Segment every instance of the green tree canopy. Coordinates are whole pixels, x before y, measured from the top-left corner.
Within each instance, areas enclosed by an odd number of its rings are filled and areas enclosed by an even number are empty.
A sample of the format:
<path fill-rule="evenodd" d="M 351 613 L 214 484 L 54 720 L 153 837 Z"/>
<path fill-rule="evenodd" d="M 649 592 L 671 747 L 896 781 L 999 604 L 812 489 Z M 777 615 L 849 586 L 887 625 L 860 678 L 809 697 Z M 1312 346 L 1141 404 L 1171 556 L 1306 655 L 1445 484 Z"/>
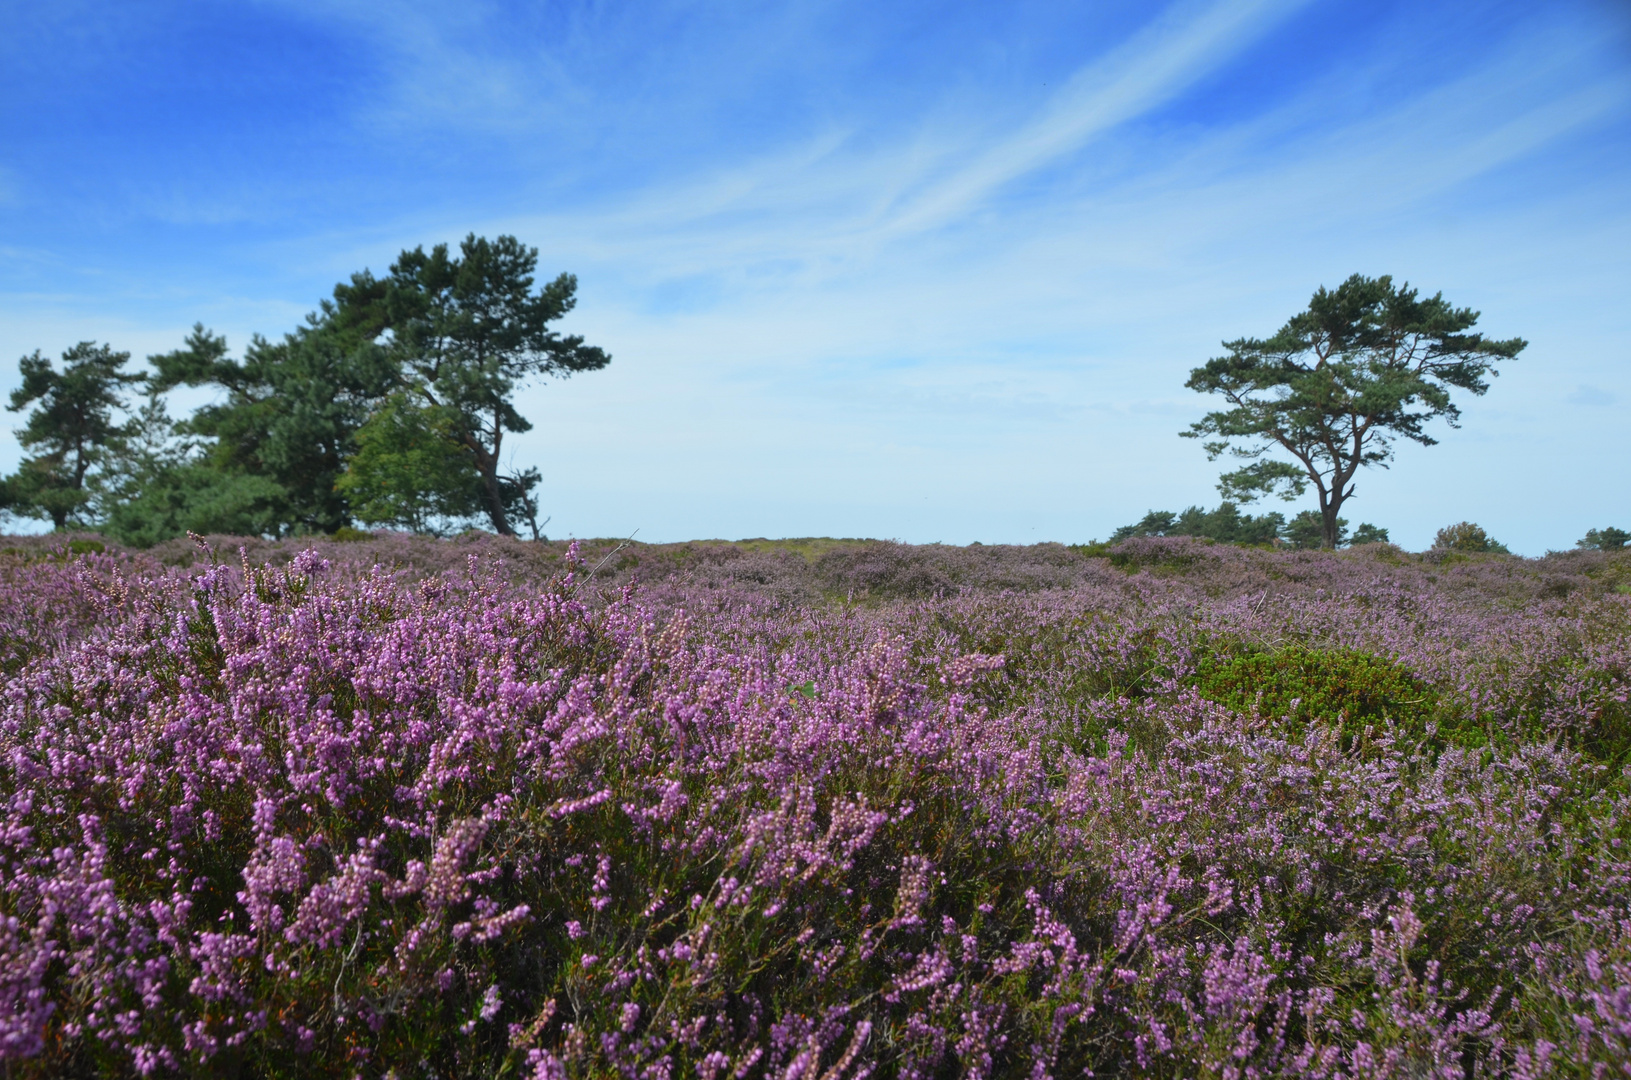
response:
<path fill-rule="evenodd" d="M 1326 547 L 1323 519 L 1317 510 L 1302 510 L 1289 520 L 1282 531 L 1282 536 L 1286 545 L 1294 549 L 1317 549 Z M 1342 547 L 1348 544 L 1348 519 L 1339 517 L 1336 521 L 1335 541 L 1330 547 Z"/>
<path fill-rule="evenodd" d="M 1241 514 L 1236 504 L 1225 500 L 1216 509 L 1208 511 L 1199 506 L 1191 506 L 1178 515 L 1168 511 L 1151 511 L 1137 523 L 1116 528 L 1109 540 L 1114 542 L 1133 537 L 1193 536 L 1229 543 L 1256 544 L 1271 544 L 1278 537 L 1284 525 L 1284 516 L 1276 512 L 1255 516 Z"/>
<path fill-rule="evenodd" d="M 532 425 L 514 409 L 513 394 L 529 378 L 560 376 L 606 367 L 611 357 L 576 336 L 562 336 L 549 326 L 575 307 L 576 277 L 564 273 L 534 291 L 537 251 L 506 235 L 491 241 L 471 234 L 453 256 L 446 245 L 403 252 L 382 284 L 364 274 L 336 290 L 335 307 L 359 326 L 376 328 L 394 364 L 400 396 L 376 412 L 368 424 L 390 429 L 358 435 L 369 448 L 342 489 L 351 498 L 392 520 L 404 521 L 414 476 L 423 477 L 419 492 L 424 508 L 464 506 L 469 494 L 469 469 L 473 469 L 479 506 L 496 533 L 514 535 L 516 518 L 530 519 L 536 533 L 536 469 L 506 471 L 503 455 L 505 434 L 529 431 Z M 434 436 L 461 450 L 433 449 L 425 440 Z M 427 410 L 423 417 L 410 417 L 408 408 Z"/>
<path fill-rule="evenodd" d="M 504 458 L 505 435 L 532 428 L 515 407 L 514 394 L 530 379 L 604 368 L 608 354 L 550 326 L 575 306 L 576 278 L 566 273 L 536 287 L 537 251 L 506 235 L 490 241 L 470 234 L 453 254 L 446 245 L 403 251 L 384 279 L 363 270 L 339 285 L 301 327 L 277 340 L 254 336 L 240 359 L 229 357 L 226 339 L 198 324 L 178 350 L 149 357 L 153 377 L 123 373 L 129 355 L 86 342 L 65 353 L 61 372 L 37 353 L 22 360 L 23 386 L 11 396 L 13 412 L 38 402 L 19 438 L 33 453 L 0 488 L 0 509 L 66 524 L 94 524 L 131 543 L 151 543 L 185 531 L 282 535 L 336 531 L 356 520 L 431 530 L 480 517 L 499 533 L 514 535 L 516 521 L 528 521 L 537 536 L 537 468 L 518 469 Z M 216 388 L 219 397 L 179 422 L 170 420 L 162 395 L 179 386 Z M 146 379 L 148 403 L 121 424 L 124 389 Z"/>
<path fill-rule="evenodd" d="M 222 471 L 201 453 L 196 439 L 177 433 L 160 392 L 151 389 L 145 403 L 124 425 L 120 437 L 110 443 L 94 486 L 97 529 L 121 542 L 144 548 L 187 532 L 256 535 L 280 531 L 277 509 L 283 501 L 283 489 L 269 479 L 251 473 Z"/>
<path fill-rule="evenodd" d="M 1226 500 L 1212 511 L 1193 505 L 1177 515 L 1169 511 L 1150 511 L 1137 523 L 1118 527 L 1109 538 L 1112 543 L 1133 537 L 1199 537 L 1226 543 L 1253 545 L 1284 545 L 1296 548 L 1318 548 L 1323 546 L 1320 514 L 1306 509 L 1288 520 L 1277 511 L 1255 516 L 1241 513 L 1237 504 Z M 1367 523 L 1361 524 L 1350 542 L 1347 536 L 1347 520 L 1338 518 L 1336 547 L 1388 541 L 1388 530 Z"/>
<path fill-rule="evenodd" d="M 339 492 L 351 500 L 353 514 L 364 523 L 402 527 L 417 532 L 435 531 L 438 523 L 470 518 L 482 511 L 484 490 L 475 459 L 459 437 L 461 416 L 445 406 L 420 405 L 404 393 L 392 394 L 358 434 L 356 452 L 338 483 Z"/>
<path fill-rule="evenodd" d="M 1318 496 L 1323 546 L 1338 546 L 1338 511 L 1354 493 L 1356 472 L 1366 466 L 1387 466 L 1398 437 L 1433 446 L 1426 425 L 1440 417 L 1456 427 L 1461 413 L 1450 394 L 1453 388 L 1483 395 L 1498 360 L 1514 358 L 1528 343 L 1520 339 L 1495 340 L 1470 332 L 1480 313 L 1453 307 L 1438 294 L 1424 300 L 1406 284 L 1396 287 L 1390 277 L 1368 278 L 1355 274 L 1334 290 L 1318 289 L 1308 306 L 1268 339 L 1244 338 L 1223 343 L 1229 353 L 1193 370 L 1186 386 L 1200 392 L 1220 395 L 1229 405 L 1193 424 L 1184 437 L 1204 438 L 1210 460 L 1226 453 L 1250 463 L 1219 478 L 1223 497 L 1247 502 L 1271 492 L 1291 500 L 1313 486 Z"/>
<path fill-rule="evenodd" d="M 331 532 L 352 522 L 349 504 L 336 486 L 355 447 L 356 433 L 397 382 L 397 370 L 387 351 L 373 340 L 379 329 L 355 303 L 346 307 L 327 300 L 302 327 L 275 342 L 255 336 L 240 361 L 229 359 L 225 339 L 197 325 L 181 350 L 152 357 L 156 388 L 211 385 L 225 391 L 224 401 L 201 408 L 177 426 L 182 434 L 203 438 L 201 460 L 217 477 L 197 476 L 179 485 L 167 498 L 184 501 L 190 494 L 228 514 L 225 520 L 258 533 Z M 354 280 L 348 295 L 370 288 L 376 301 L 383 299 L 383 288 L 370 280 Z"/>
<path fill-rule="evenodd" d="M 1631 532 L 1615 527 L 1607 527 L 1602 529 L 1593 528 L 1588 530 L 1584 538 L 1576 542 L 1578 547 L 1590 550 L 1623 550 L 1631 540 Z"/>
<path fill-rule="evenodd" d="M 1359 546 L 1376 543 L 1390 543 L 1390 537 L 1387 529 L 1367 523 L 1362 523 L 1355 532 L 1350 542 L 1350 546 Z"/>
<path fill-rule="evenodd" d="M 18 412 L 35 404 L 17 438 L 24 449 L 36 451 L 24 458 L 17 473 L 5 479 L 0 495 L 0 508 L 20 516 L 50 519 L 55 529 L 83 523 L 82 513 L 92 500 L 91 473 L 104 458 L 109 445 L 123 433 L 114 415 L 125 407 L 124 391 L 145 377 L 122 370 L 131 354 L 83 341 L 62 354 L 60 372 L 38 351 L 19 360 L 22 383 L 11 395 L 8 411 Z"/>

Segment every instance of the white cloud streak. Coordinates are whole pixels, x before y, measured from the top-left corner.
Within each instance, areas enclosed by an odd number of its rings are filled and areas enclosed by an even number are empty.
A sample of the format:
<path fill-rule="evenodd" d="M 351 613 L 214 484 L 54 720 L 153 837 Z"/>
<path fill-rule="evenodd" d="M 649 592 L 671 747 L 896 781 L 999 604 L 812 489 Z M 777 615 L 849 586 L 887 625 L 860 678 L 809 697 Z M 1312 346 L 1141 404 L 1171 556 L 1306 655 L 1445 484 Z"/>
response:
<path fill-rule="evenodd" d="M 1268 28 L 1303 4 L 1276 0 L 1225 2 L 1202 8 L 1185 7 L 1167 12 L 1119 49 L 1079 70 L 1037 116 L 948 178 L 933 184 L 892 213 L 886 227 L 891 234 L 916 231 L 953 221 L 1006 184 L 1080 150 L 1088 141 L 1166 102 L 1206 76 Z"/>

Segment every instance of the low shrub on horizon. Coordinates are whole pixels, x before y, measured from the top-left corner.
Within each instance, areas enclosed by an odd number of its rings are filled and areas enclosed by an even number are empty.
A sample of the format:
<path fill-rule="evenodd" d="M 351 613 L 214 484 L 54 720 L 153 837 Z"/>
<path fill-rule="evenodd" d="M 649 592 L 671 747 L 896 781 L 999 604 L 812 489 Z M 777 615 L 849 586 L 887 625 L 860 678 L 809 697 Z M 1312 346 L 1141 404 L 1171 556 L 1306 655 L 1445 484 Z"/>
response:
<path fill-rule="evenodd" d="M 1468 522 L 1461 522 L 1439 530 L 1434 539 L 1432 550 L 1460 553 L 1487 553 L 1510 554 L 1506 546 L 1491 538 L 1481 526 Z"/>

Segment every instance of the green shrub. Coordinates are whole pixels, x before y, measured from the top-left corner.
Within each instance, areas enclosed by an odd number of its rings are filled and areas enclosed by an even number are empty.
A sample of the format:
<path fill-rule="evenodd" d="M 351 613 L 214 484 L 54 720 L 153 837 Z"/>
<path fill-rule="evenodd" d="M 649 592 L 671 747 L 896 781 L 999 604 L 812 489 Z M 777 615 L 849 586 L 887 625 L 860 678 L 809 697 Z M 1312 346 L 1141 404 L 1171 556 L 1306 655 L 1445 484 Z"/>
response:
<path fill-rule="evenodd" d="M 1465 553 L 1492 553 L 1511 554 L 1508 548 L 1488 535 L 1482 527 L 1469 522 L 1461 522 L 1438 530 L 1433 543 L 1433 549 Z"/>
<path fill-rule="evenodd" d="M 1237 710 L 1257 709 L 1262 715 L 1288 718 L 1299 731 L 1313 720 L 1341 718 L 1344 739 L 1361 736 L 1366 726 L 1389 720 L 1421 733 L 1433 711 L 1434 695 L 1416 676 L 1383 658 L 1359 651 L 1292 646 L 1269 652 L 1254 652 L 1204 663 L 1196 678 L 1199 691 L 1208 699 Z"/>

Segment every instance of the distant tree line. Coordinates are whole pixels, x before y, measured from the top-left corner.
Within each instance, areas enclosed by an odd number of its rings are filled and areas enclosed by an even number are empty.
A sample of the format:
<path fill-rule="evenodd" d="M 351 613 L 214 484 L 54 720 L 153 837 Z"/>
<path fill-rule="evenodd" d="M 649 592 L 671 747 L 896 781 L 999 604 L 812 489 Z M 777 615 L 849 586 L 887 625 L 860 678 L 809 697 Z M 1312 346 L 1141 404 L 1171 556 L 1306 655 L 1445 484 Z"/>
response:
<path fill-rule="evenodd" d="M 16 437 L 27 452 L 16 472 L 0 479 L 0 512 L 103 533 L 141 547 L 187 532 L 278 536 L 338 532 L 362 523 L 438 533 L 480 522 L 498 534 L 540 536 L 537 468 L 518 469 L 505 454 L 505 436 L 532 428 L 514 406 L 515 391 L 531 378 L 602 369 L 610 356 L 550 327 L 575 306 L 577 279 L 566 273 L 535 289 L 537 251 L 506 235 L 491 241 L 470 234 L 452 254 L 447 245 L 403 251 L 382 279 L 365 270 L 340 283 L 299 328 L 274 341 L 256 335 L 236 360 L 222 337 L 197 324 L 178 350 L 149 357 L 150 372 L 127 372 L 130 354 L 88 341 L 71 347 L 55 365 L 38 352 L 22 359 L 10 411 L 30 410 Z M 1204 439 L 1209 458 L 1229 454 L 1247 463 L 1219 479 L 1224 501 L 1213 510 L 1156 511 L 1115 531 L 1112 541 L 1141 536 L 1195 536 L 1229 543 L 1332 548 L 1388 541 L 1388 530 L 1364 522 L 1350 536 L 1342 509 L 1361 466 L 1387 466 L 1396 437 L 1431 446 L 1430 420 L 1459 421 L 1451 389 L 1484 394 L 1496 361 L 1513 358 L 1527 346 L 1522 339 L 1495 340 L 1470 331 L 1480 315 L 1383 278 L 1354 275 L 1333 291 L 1323 288 L 1271 338 L 1224 342 L 1227 354 L 1193 370 L 1187 385 L 1228 402 L 1181 434 Z M 1434 547 L 1459 551 L 1507 551 L 1477 526 L 1463 522 L 1440 531 Z M 1244 514 L 1237 505 L 1271 493 L 1293 500 L 1313 487 L 1320 508 L 1293 514 Z M 178 420 L 169 414 L 165 395 L 182 386 L 214 389 L 217 400 Z M 1631 539 L 1623 529 L 1590 529 L 1579 547 L 1618 551 Z"/>
<path fill-rule="evenodd" d="M 1607 527 L 1602 529 L 1592 528 L 1586 534 L 1576 545 L 1581 548 L 1591 550 L 1624 550 L 1631 541 L 1631 532 L 1616 527 Z"/>
<path fill-rule="evenodd" d="M 1277 511 L 1254 516 L 1242 513 L 1237 505 L 1226 500 L 1212 511 L 1193 505 L 1181 513 L 1150 511 L 1139 522 L 1119 527 L 1111 534 L 1110 543 L 1136 537 L 1194 537 L 1232 544 L 1310 549 L 1325 547 L 1324 520 L 1317 511 L 1305 510 L 1288 519 Z M 1433 550 L 1473 553 L 1511 554 L 1509 548 L 1492 537 L 1482 527 L 1470 522 L 1460 522 L 1438 530 L 1431 546 Z M 1631 532 L 1613 527 L 1590 529 L 1575 546 L 1589 550 L 1624 550 L 1631 542 Z M 1363 522 L 1350 536 L 1346 519 L 1337 519 L 1337 548 L 1390 542 L 1388 530 Z"/>
<path fill-rule="evenodd" d="M 1137 537 L 1165 537 L 1188 536 L 1235 544 L 1283 546 L 1300 549 L 1325 547 L 1324 521 L 1317 511 L 1305 510 L 1288 519 L 1278 511 L 1253 516 L 1242 513 L 1236 504 L 1226 500 L 1213 510 L 1192 506 L 1180 513 L 1151 511 L 1137 523 L 1121 526 L 1111 534 L 1111 542 Z M 1347 519 L 1337 518 L 1336 547 L 1389 541 L 1388 530 L 1366 523 L 1349 536 Z"/>
<path fill-rule="evenodd" d="M 126 371 L 131 354 L 88 342 L 67 349 L 56 366 L 38 352 L 20 361 L 21 384 L 11 396 L 10 411 L 31 410 L 17 436 L 27 454 L 16 472 L 0 481 L 0 508 L 11 515 L 49 520 L 55 528 L 94 528 L 124 542 L 145 546 L 188 531 L 275 536 L 333 532 L 363 524 L 436 532 L 479 522 L 499 534 L 539 533 L 538 469 L 517 469 L 506 452 L 505 436 L 532 428 L 514 406 L 515 391 L 530 379 L 600 369 L 611 359 L 604 351 L 550 328 L 575 305 L 576 278 L 566 273 L 535 289 L 537 251 L 506 235 L 491 241 L 470 235 L 453 254 L 446 245 L 404 251 L 382 279 L 364 270 L 337 286 L 301 326 L 276 341 L 254 336 L 240 358 L 231 358 L 226 340 L 197 324 L 180 349 L 149 358 L 150 372 Z M 217 399 L 180 420 L 169 415 L 165 395 L 180 386 L 213 388 Z"/>
<path fill-rule="evenodd" d="M 1434 549 L 1472 553 L 1488 552 L 1510 554 L 1508 547 L 1488 535 L 1482 527 L 1469 522 L 1461 522 L 1439 530 L 1432 545 Z M 1610 551 L 1625 549 L 1631 540 L 1631 532 L 1613 527 L 1589 529 L 1583 538 L 1575 543 L 1579 549 Z"/>

